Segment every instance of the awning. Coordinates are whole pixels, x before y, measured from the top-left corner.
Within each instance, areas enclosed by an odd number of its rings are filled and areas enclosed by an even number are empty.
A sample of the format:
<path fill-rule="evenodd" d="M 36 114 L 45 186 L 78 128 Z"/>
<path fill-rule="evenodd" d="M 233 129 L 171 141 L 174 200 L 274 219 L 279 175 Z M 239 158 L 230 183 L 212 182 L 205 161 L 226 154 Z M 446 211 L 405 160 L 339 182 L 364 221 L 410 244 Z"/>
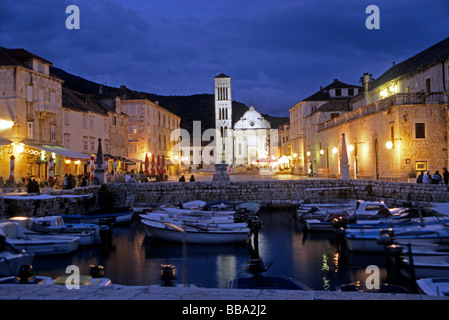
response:
<path fill-rule="evenodd" d="M 132 158 L 127 157 L 123 157 L 128 161 L 132 161 L 134 163 L 144 163 L 145 161 Z"/>
<path fill-rule="evenodd" d="M 165 165 L 168 166 L 174 166 L 173 161 L 172 163 L 171 159 L 165 158 Z"/>
<path fill-rule="evenodd" d="M 65 158 L 72 159 L 86 160 L 90 159 L 91 156 L 68 149 L 60 146 L 50 145 L 42 145 L 38 146 L 28 145 L 29 147 L 53 153 L 64 156 Z"/>

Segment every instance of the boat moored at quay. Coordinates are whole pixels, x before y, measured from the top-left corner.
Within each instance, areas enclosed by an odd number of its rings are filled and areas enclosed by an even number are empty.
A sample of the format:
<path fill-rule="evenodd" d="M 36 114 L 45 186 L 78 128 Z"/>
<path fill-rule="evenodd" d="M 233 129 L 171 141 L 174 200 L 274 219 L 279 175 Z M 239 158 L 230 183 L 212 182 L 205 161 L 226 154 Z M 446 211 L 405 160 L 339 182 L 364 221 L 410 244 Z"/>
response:
<path fill-rule="evenodd" d="M 197 206 L 183 203 L 181 209 L 178 204 L 155 206 L 146 203 L 145 209 L 139 215 L 134 213 L 134 217 L 139 218 L 131 220 L 131 229 L 126 225 L 120 226 L 117 232 L 127 232 L 134 241 L 142 239 L 139 250 L 146 250 L 146 255 L 141 257 L 144 266 L 158 264 L 158 259 L 151 255 L 154 250 L 160 250 L 168 248 L 161 259 L 177 264 L 179 268 L 182 260 L 179 255 L 181 246 L 177 245 L 185 242 L 189 244 L 188 251 L 197 251 L 190 244 L 199 245 L 199 249 L 206 250 L 202 246 L 205 244 L 213 244 L 219 253 L 221 245 L 231 245 L 245 250 L 248 239 L 252 234 L 252 230 L 247 223 L 234 221 L 235 217 L 239 212 L 237 205 L 233 207 L 228 206 L 214 210 L 204 210 L 203 204 L 199 202 Z M 260 218 L 260 210 L 265 218 L 264 227 L 261 232 L 261 242 L 262 252 L 268 252 L 273 251 L 275 247 L 277 251 L 281 251 L 278 244 L 275 245 L 277 234 L 272 237 L 266 236 L 271 232 L 275 232 L 277 229 L 271 227 L 272 222 L 277 219 L 277 210 L 274 216 L 268 215 L 266 211 L 256 205 L 255 209 L 247 208 L 249 211 L 254 210 Z M 268 270 L 267 275 L 263 277 L 266 283 L 267 288 L 271 286 L 287 286 L 287 282 L 283 284 L 276 281 L 282 279 L 298 279 L 297 282 L 309 284 L 307 278 L 301 278 L 301 271 L 291 271 L 292 266 L 285 267 Z M 293 250 L 303 250 L 303 253 L 297 255 L 295 259 L 304 255 L 313 255 L 312 251 L 307 251 L 307 246 L 311 247 L 316 239 L 325 239 L 327 236 L 332 237 L 331 233 L 318 236 L 315 240 L 313 234 L 310 238 L 295 228 L 296 218 L 295 221 L 290 220 L 286 226 L 291 229 L 295 229 L 293 239 L 295 244 L 300 245 L 296 242 L 303 240 L 303 244 Z M 237 271 L 220 283 L 229 283 L 229 281 L 235 281 L 235 287 L 252 287 L 264 285 L 262 280 L 258 284 L 253 282 L 255 278 L 248 280 Z M 233 258 L 221 257 L 218 253 L 217 260 L 212 263 L 214 266 L 210 269 L 217 273 L 216 267 L 221 272 L 224 265 L 232 264 L 235 258 L 235 266 L 232 265 L 229 270 L 239 269 L 242 263 L 239 257 Z M 374 223 L 379 228 L 382 219 L 388 219 L 384 217 L 376 220 L 366 219 L 363 225 L 361 221 L 353 224 L 346 224 L 347 230 L 356 228 L 356 224 L 362 229 L 367 230 L 374 227 Z M 245 231 L 239 234 L 235 241 L 229 239 L 233 238 L 228 234 L 223 231 L 233 232 L 240 228 Z M 322 259 L 327 259 L 331 269 L 337 266 L 331 265 L 332 257 L 329 251 L 325 254 L 323 254 Z M 133 237 L 133 232 L 142 228 L 144 231 L 144 237 Z M 294 219 L 296 212 L 283 212 L 282 214 Z M 207 238 L 200 236 L 199 230 L 206 231 L 207 236 L 213 235 L 213 237 Z M 234 255 L 234 249 L 227 248 L 227 255 Z M 275 266 L 283 265 L 285 261 L 277 260 Z M 335 255 L 335 259 L 345 259 L 343 255 Z M 164 235 L 155 235 L 155 232 L 159 232 L 163 230 Z M 154 228 L 148 234 L 145 225 L 150 228 Z M 352 250 L 351 254 L 356 255 L 360 253 Z M 335 290 L 335 285 L 332 284 L 331 290 Z M 344 268 L 343 262 L 338 268 Z M 274 282 L 272 277 L 279 277 Z M 196 283 L 200 283 L 202 281 L 192 280 Z M 152 241 L 155 237 L 160 241 Z M 372 254 L 368 252 L 360 252 L 364 254 Z M 302 265 L 298 270 L 306 268 Z M 119 242 L 115 241 L 115 245 L 119 245 Z M 189 269 L 189 273 L 196 272 Z M 324 204 L 320 204 L 319 207 L 324 207 Z M 314 289 L 318 288 L 315 282 Z M 171 239 L 166 235 L 170 233 Z M 156 220 L 156 214 L 160 216 Z M 61 215 L 66 223 L 64 215 Z M 301 260 L 305 264 L 301 257 L 297 262 Z M 382 228 L 388 226 L 383 224 Z M 84 224 L 88 221 L 84 219 Z M 430 220 L 425 222 L 430 224 Z M 219 236 L 224 236 L 220 240 Z M 212 277 L 209 273 L 207 277 Z M 240 285 L 236 284 L 240 280 Z M 214 282 L 213 286 L 218 286 Z M 214 235 L 213 232 L 219 232 Z M 145 279 L 144 275 L 141 279 Z M 289 249 L 286 245 L 286 250 Z"/>

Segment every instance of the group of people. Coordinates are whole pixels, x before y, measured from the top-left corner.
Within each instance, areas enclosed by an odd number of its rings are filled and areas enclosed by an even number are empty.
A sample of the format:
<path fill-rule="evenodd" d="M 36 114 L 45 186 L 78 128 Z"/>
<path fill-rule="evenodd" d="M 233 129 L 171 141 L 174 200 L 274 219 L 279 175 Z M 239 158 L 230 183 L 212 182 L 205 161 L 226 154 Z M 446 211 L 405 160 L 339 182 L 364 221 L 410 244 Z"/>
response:
<path fill-rule="evenodd" d="M 441 184 L 448 185 L 449 181 L 449 172 L 447 169 L 447 167 L 443 167 L 443 175 L 442 177 L 438 170 L 437 170 L 432 176 L 428 170 L 425 174 L 422 170 L 421 173 L 417 178 L 416 182 L 418 183 L 429 184 Z"/>
<path fill-rule="evenodd" d="M 185 176 L 183 175 L 179 178 L 179 182 L 185 182 L 186 180 L 185 181 Z M 190 180 L 190 182 L 195 182 L 195 180 L 194 175 L 191 175 Z"/>
<path fill-rule="evenodd" d="M 76 177 L 72 174 L 68 174 L 66 173 L 63 178 L 63 189 L 71 189 L 75 188 L 77 184 Z M 80 175 L 77 180 L 81 180 L 81 184 L 80 185 L 81 187 L 86 186 L 88 186 L 90 183 L 90 176 L 88 175 Z"/>
<path fill-rule="evenodd" d="M 27 193 L 36 193 L 40 194 L 40 187 L 38 182 L 34 179 L 29 178 L 28 180 L 27 187 Z"/>

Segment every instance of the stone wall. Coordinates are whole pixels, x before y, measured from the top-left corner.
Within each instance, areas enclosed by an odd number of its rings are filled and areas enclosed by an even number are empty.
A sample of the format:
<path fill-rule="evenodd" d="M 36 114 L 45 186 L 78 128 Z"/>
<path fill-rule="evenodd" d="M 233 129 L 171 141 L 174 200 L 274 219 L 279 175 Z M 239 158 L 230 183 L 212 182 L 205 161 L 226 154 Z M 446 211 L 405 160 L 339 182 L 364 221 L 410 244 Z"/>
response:
<path fill-rule="evenodd" d="M 82 214 L 99 208 L 98 197 L 99 186 L 77 188 L 70 190 L 61 190 L 50 193 L 47 198 L 44 194 L 40 197 L 36 197 L 32 195 L 25 195 L 19 200 L 17 196 L 3 196 L 0 192 L 0 218 L 8 218 L 14 216 L 33 216 L 37 217 L 49 215 L 74 214 Z"/>
<path fill-rule="evenodd" d="M 352 199 L 381 200 L 390 206 L 396 206 L 416 205 L 417 201 L 422 202 L 449 202 L 448 186 L 390 182 L 367 180 L 352 180 L 346 181 L 335 179 L 323 179 L 313 180 L 305 179 L 290 181 L 233 181 L 226 183 L 202 182 L 165 182 L 109 184 L 102 188 L 98 187 L 90 187 L 78 188 L 53 194 L 55 198 L 40 200 L 13 200 L 0 197 L 0 216 L 6 218 L 15 215 L 38 216 L 53 214 L 83 213 L 108 205 L 112 207 L 131 207 L 136 205 L 151 204 L 175 203 L 196 200 L 210 201 L 217 200 L 224 200 L 236 202 L 248 202 L 253 201 L 261 203 L 265 207 L 278 207 L 282 208 L 294 206 L 297 201 L 306 200 L 319 203 L 337 199 Z M 67 197 L 69 192 L 78 197 Z"/>
<path fill-rule="evenodd" d="M 444 202 L 449 201 L 448 187 L 437 185 L 429 185 L 366 180 L 352 180 L 346 181 L 335 179 L 326 179 L 310 180 L 306 179 L 291 181 L 233 181 L 226 183 L 200 182 L 190 182 L 182 183 L 176 182 L 133 184 L 111 184 L 107 186 L 107 191 L 114 193 L 115 205 L 121 205 L 131 206 L 142 203 L 158 204 L 171 202 L 175 203 L 196 200 L 210 201 L 217 200 L 224 200 L 236 202 L 245 202 L 254 201 L 259 202 L 266 206 L 281 207 L 288 206 L 295 202 L 302 200 L 309 200 L 313 202 L 322 202 L 334 199 L 353 199 L 382 200 L 391 205 L 408 205 L 414 204 L 418 201 L 427 202 Z"/>

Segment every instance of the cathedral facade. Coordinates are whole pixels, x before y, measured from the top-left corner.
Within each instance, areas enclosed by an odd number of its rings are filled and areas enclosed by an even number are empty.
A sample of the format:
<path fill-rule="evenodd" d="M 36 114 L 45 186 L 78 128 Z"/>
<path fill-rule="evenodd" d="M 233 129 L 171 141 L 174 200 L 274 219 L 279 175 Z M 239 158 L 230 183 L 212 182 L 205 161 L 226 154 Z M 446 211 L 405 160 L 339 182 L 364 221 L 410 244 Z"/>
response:
<path fill-rule="evenodd" d="M 237 122 L 233 126 L 232 121 L 231 78 L 223 73 L 214 78 L 215 82 L 215 113 L 216 135 L 216 163 L 220 163 L 224 162 L 230 165 L 236 166 L 240 165 L 249 166 L 259 160 L 268 158 L 270 154 L 270 140 L 271 126 L 269 122 L 263 118 L 261 114 L 251 106 Z"/>

